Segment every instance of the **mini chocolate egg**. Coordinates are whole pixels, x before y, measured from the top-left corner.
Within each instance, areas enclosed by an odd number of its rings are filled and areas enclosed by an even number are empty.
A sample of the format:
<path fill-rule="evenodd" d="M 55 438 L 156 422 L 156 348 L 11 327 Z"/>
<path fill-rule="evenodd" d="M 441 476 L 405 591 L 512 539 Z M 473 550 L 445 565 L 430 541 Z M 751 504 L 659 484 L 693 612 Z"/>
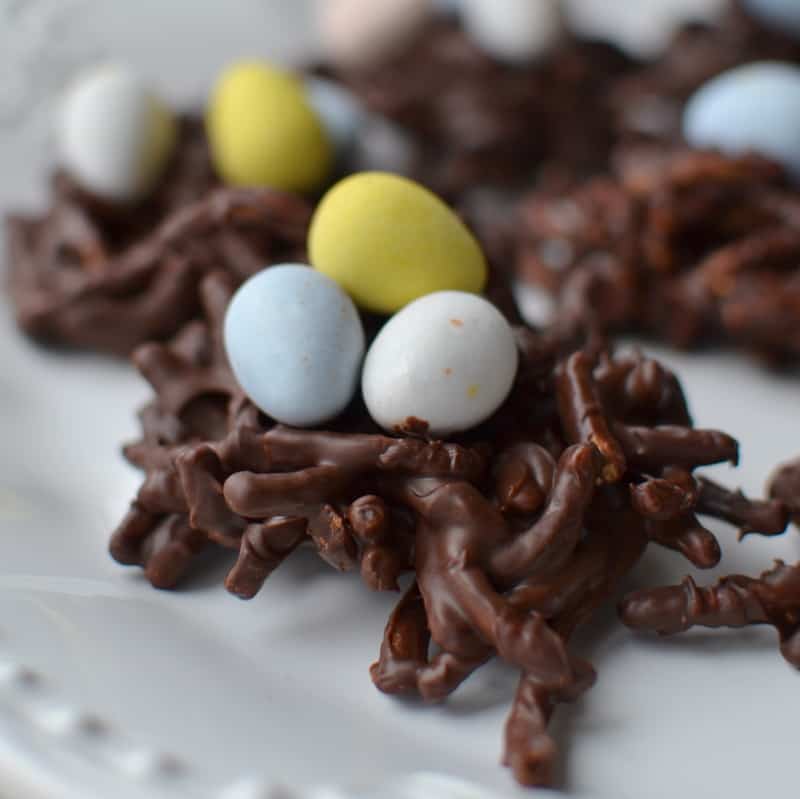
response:
<path fill-rule="evenodd" d="M 796 0 L 742 0 L 745 9 L 755 18 L 767 26 L 778 32 L 788 33 L 793 36 L 800 37 L 800 2 Z"/>
<path fill-rule="evenodd" d="M 56 134 L 59 155 L 62 166 L 83 189 L 103 199 L 124 203 L 139 199 L 151 190 L 162 174 L 173 151 L 177 135 L 177 126 L 172 113 L 140 77 L 120 66 L 109 65 L 94 69 L 78 78 L 65 95 Z"/>
<path fill-rule="evenodd" d="M 319 4 L 318 27 L 324 50 L 331 61 L 342 68 L 362 68 L 389 57 L 408 43 L 434 12 L 431 0 L 321 0 Z"/>
<path fill-rule="evenodd" d="M 351 300 L 335 282 L 305 265 L 285 264 L 263 270 L 246 281 L 235 294 L 227 310 L 224 325 L 224 342 L 229 361 L 239 383 L 255 405 L 278 422 L 300 427 L 313 426 L 334 418 L 346 407 L 355 393 L 365 346 L 364 331 L 358 314 Z"/>
<path fill-rule="evenodd" d="M 517 371 L 518 353 L 512 328 L 497 308 L 484 298 L 464 292 L 444 291 L 425 296 L 408 305 L 389 320 L 372 343 L 365 359 L 362 375 L 362 391 L 368 410 L 375 421 L 387 430 L 394 430 L 413 418 L 426 422 L 432 435 L 443 435 L 472 428 L 486 419 L 498 409 L 510 392 Z"/>
<path fill-rule="evenodd" d="M 419 154 L 418 149 L 409 133 L 392 121 L 375 114 L 368 114 L 365 118 L 348 156 L 349 172 L 376 171 L 386 171 L 402 175 L 409 175 L 413 170 Z"/>
<path fill-rule="evenodd" d="M 237 63 L 224 71 L 213 90 L 207 113 L 207 129 L 215 167 L 228 184 L 247 186 L 266 186 L 289 191 L 311 192 L 323 184 L 333 166 L 333 146 L 317 113 L 313 108 L 302 82 L 291 74 L 258 60 Z"/>
<path fill-rule="evenodd" d="M 305 80 L 309 100 L 321 119 L 335 148 L 339 161 L 351 172 L 379 169 L 405 174 L 411 171 L 416 149 L 408 134 L 398 125 L 383 117 L 368 111 L 354 94 L 341 85 L 329 80 L 314 77 Z"/>
<path fill-rule="evenodd" d="M 309 235 L 309 254 L 314 267 L 338 282 L 360 307 L 379 313 L 392 313 L 418 297 L 437 291 L 450 289 L 477 293 L 483 289 L 487 278 L 487 268 L 485 258 L 476 240 L 453 211 L 431 192 L 411 180 L 383 172 L 364 172 L 346 178 L 331 189 L 321 201 L 312 220 Z"/>
<path fill-rule="evenodd" d="M 735 68 L 709 81 L 694 94 L 685 108 L 683 120 L 684 137 L 692 147 L 714 149 L 733 155 L 752 151 L 781 162 L 796 178 L 800 178 L 800 67 L 777 62 L 758 62 Z"/>
<path fill-rule="evenodd" d="M 534 60 L 548 53 L 559 41 L 564 29 L 560 0 L 462 0 L 460 4 L 464 27 L 475 42 L 488 53 L 502 60 L 517 62 Z"/>
<path fill-rule="evenodd" d="M 366 121 L 368 113 L 354 94 L 342 86 L 332 81 L 320 78 L 313 77 L 306 79 L 305 84 L 308 100 L 318 115 L 339 156 L 344 156 L 354 147 L 359 131 Z"/>

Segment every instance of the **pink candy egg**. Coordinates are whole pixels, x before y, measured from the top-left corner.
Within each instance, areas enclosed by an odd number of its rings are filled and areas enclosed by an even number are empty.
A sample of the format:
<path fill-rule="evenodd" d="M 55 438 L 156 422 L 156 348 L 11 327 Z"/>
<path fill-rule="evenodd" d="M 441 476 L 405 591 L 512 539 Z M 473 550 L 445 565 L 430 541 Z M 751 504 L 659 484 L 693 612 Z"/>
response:
<path fill-rule="evenodd" d="M 408 42 L 433 13 L 432 0 L 322 0 L 319 5 L 318 18 L 319 31 L 325 51 L 332 62 L 342 67 L 364 67 L 390 56 Z"/>

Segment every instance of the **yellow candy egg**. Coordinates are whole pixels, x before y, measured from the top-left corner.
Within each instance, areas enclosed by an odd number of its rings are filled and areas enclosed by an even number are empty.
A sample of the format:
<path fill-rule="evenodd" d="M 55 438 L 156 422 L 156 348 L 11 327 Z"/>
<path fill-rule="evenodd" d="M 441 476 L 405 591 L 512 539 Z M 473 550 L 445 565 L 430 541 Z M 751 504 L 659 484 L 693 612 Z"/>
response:
<path fill-rule="evenodd" d="M 290 191 L 309 192 L 319 187 L 329 174 L 333 161 L 333 149 L 320 119 L 309 103 L 303 84 L 291 74 L 259 61 L 247 61 L 230 66 L 220 77 L 213 91 L 207 113 L 207 130 L 215 166 L 224 180 L 232 185 L 253 186 L 267 186 Z"/>
<path fill-rule="evenodd" d="M 389 173 L 367 172 L 348 177 L 332 188 L 321 201 L 313 218 L 309 235 L 310 261 L 315 268 L 337 281 L 361 308 L 384 314 L 393 313 L 415 299 L 437 291 L 452 290 L 478 293 L 484 288 L 487 277 L 486 260 L 477 241 L 451 209 L 436 196 L 415 182 Z"/>

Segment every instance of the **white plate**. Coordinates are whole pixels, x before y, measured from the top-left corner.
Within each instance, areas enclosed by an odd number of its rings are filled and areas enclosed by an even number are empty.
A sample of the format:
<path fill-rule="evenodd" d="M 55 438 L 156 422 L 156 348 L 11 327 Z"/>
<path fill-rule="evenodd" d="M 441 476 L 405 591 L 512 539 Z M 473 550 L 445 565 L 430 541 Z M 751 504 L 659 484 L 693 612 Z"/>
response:
<path fill-rule="evenodd" d="M 138 475 L 120 459 L 119 444 L 137 435 L 133 412 L 149 392 L 129 367 L 105 359 L 41 352 L 15 333 L 4 301 L 0 313 L 0 795 L 11 797 L 253 799 L 283 796 L 461 799 L 527 796 L 498 764 L 503 724 L 516 676 L 499 664 L 483 669 L 443 708 L 394 701 L 373 690 L 368 674 L 393 597 L 371 595 L 357 581 L 333 574 L 312 557 L 298 555 L 276 573 L 256 600 L 244 604 L 223 592 L 221 565 L 176 594 L 156 592 L 134 571 L 116 566 L 106 554 L 107 537 L 137 486 Z M 607 799 L 724 795 L 730 799 L 789 795 L 796 773 L 796 721 L 800 705 L 800 677 L 781 661 L 771 630 L 692 634 L 668 641 L 632 637 L 608 613 L 576 642 L 598 667 L 599 683 L 577 706 L 560 708 L 553 729 L 563 748 L 563 781 L 569 795 Z M 106 4 L 69 1 L 82 12 L 80 32 L 48 17 L 66 4 L 41 2 L 11 5 L 22 8 L 33 46 L 20 48 L 13 65 L 48 57 L 50 83 L 33 91 L 29 115 L 0 131 L 0 200 L 7 206 L 42 194 L 43 112 L 58 60 L 72 64 L 107 48 L 147 67 L 179 97 L 195 95 L 219 62 L 238 52 L 265 50 L 251 21 L 269 19 L 268 9 L 295 14 L 300 4 L 246 0 L 226 5 L 226 13 L 186 13 L 189 5 L 148 2 Z M 742 440 L 743 466 L 736 474 L 720 468 L 725 479 L 757 495 L 771 466 L 800 449 L 800 382 L 776 378 L 735 357 L 663 355 L 684 377 L 698 424 L 726 429 Z M 750 539 L 737 545 L 733 531 L 722 531 L 726 555 L 721 572 L 761 570 L 776 556 L 798 559 L 796 532 L 777 540 Z M 678 579 L 686 566 L 670 553 L 653 549 L 629 581 L 630 587 Z M 180 65 L 167 45 L 182 33 L 186 52 Z M 166 36 L 160 46 L 150 36 L 156 19 Z M 208 47 L 211 29 L 223 45 Z"/>

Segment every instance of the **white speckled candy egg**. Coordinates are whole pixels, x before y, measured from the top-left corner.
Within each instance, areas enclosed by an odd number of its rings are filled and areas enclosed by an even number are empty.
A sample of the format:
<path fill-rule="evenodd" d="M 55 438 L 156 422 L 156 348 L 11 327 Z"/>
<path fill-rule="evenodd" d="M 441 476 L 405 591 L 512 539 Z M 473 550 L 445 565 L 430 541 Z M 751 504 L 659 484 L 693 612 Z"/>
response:
<path fill-rule="evenodd" d="M 367 353 L 362 374 L 362 391 L 368 410 L 377 423 L 391 431 L 412 418 L 427 422 L 433 435 L 443 435 L 472 428 L 493 414 L 507 397 L 515 378 L 518 361 L 518 353 L 512 328 L 498 309 L 484 298 L 467 292 L 443 291 L 424 296 L 409 304 L 392 317 L 381 330 Z"/>
<path fill-rule="evenodd" d="M 56 134 L 61 164 L 77 183 L 93 194 L 112 201 L 127 202 L 139 199 L 154 186 L 167 164 L 174 147 L 177 133 L 176 122 L 170 110 L 139 76 L 120 66 L 97 67 L 79 78 L 65 95 Z"/>
<path fill-rule="evenodd" d="M 500 59 L 510 61 L 526 61 L 535 59 L 549 52 L 558 42 L 563 31 L 563 22 L 559 0 L 462 0 L 460 5 L 465 28 L 473 39 L 482 49 Z"/>
<path fill-rule="evenodd" d="M 363 67 L 388 57 L 405 45 L 424 24 L 433 12 L 432 0 L 319 0 L 318 26 L 324 49 L 331 61 L 342 67 Z"/>
<path fill-rule="evenodd" d="M 348 405 L 356 390 L 365 343 L 361 321 L 353 303 L 334 281 L 307 266 L 296 264 L 287 264 L 268 268 L 256 274 L 242 285 L 232 299 L 227 311 L 224 326 L 224 343 L 231 366 L 240 385 L 254 403 L 272 418 L 285 424 L 301 427 L 313 426 L 334 418 Z"/>
<path fill-rule="evenodd" d="M 777 31 L 787 33 L 794 36 L 800 36 L 800 2 L 796 0 L 743 0 L 743 5 L 750 14 L 767 26 Z"/>
<path fill-rule="evenodd" d="M 735 68 L 708 82 L 693 95 L 684 111 L 683 130 L 686 139 L 693 147 L 715 149 L 734 155 L 752 151 L 781 162 L 796 178 L 800 178 L 800 67 L 777 62 L 759 62 Z"/>

